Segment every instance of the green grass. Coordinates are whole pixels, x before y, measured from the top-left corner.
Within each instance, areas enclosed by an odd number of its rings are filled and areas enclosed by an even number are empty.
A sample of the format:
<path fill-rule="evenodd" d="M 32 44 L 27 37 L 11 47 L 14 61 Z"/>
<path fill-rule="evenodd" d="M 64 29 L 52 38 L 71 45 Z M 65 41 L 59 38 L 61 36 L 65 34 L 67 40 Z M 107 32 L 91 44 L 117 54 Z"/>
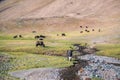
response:
<path fill-rule="evenodd" d="M 57 53 L 60 54 L 65 54 L 63 52 L 68 49 L 70 48 L 68 47 L 72 44 L 67 43 L 69 44 L 65 43 L 65 44 L 62 42 L 53 42 L 55 43 L 51 42 L 46 42 L 45 40 L 46 47 L 45 48 L 39 47 L 35 47 L 35 40 L 0 40 L 1 44 L 0 42 L 0 51 L 5 52 L 23 52 L 34 53 L 41 54 L 49 52 L 53 52 L 57 54 Z"/>
<path fill-rule="evenodd" d="M 66 55 L 66 50 L 70 48 L 68 47 L 72 44 L 63 39 L 60 40 L 48 39 L 45 40 L 46 47 L 45 48 L 39 47 L 35 47 L 35 44 L 36 40 L 32 39 L 13 39 L 6 36 L 6 38 L 1 38 L 0 41 L 0 55 L 4 55 L 10 57 L 10 62 L 6 62 L 2 65 L 0 65 L 0 69 L 2 69 L 2 70 L 0 70 L 4 72 L 0 74 L 0 77 L 3 77 L 3 79 L 8 80 L 17 80 L 17 79 L 12 77 L 9 75 L 8 74 L 9 71 L 21 70 L 26 69 L 37 68 L 50 67 L 59 68 L 63 67 L 67 67 L 73 64 L 71 63 L 73 62 L 66 61 L 68 60 L 64 57 L 57 56 L 53 56 L 41 55 L 44 54 L 48 54 L 52 55 L 59 54 Z M 4 66 L 8 63 L 10 64 L 5 72 L 5 69 L 4 71 L 3 69 L 7 68 Z M 1 68 L 2 67 L 4 68 Z"/>
<path fill-rule="evenodd" d="M 104 80 L 99 78 L 94 77 L 94 78 L 91 79 L 93 80 Z"/>
<path fill-rule="evenodd" d="M 0 55 L 4 55 L 10 57 L 10 61 L 9 62 L 1 63 L 4 64 L 0 66 L 1 67 L 2 67 L 8 63 L 10 64 L 10 68 L 8 65 L 8 70 L 4 71 L 3 69 L 3 74 L 0 74 L 0 76 L 5 76 L 3 77 L 7 80 L 16 80 L 18 79 L 14 78 L 7 74 L 10 71 L 20 70 L 27 69 L 35 68 L 50 67 L 60 68 L 61 67 L 66 67 L 72 65 L 72 62 L 67 61 L 65 57 L 55 56 L 50 56 L 51 55 L 55 55 L 57 54 L 62 55 L 66 55 L 66 50 L 70 49 L 70 45 L 71 46 L 73 45 L 71 44 L 80 43 L 84 44 L 85 42 L 89 43 L 91 38 L 92 37 L 87 37 L 94 34 L 93 33 L 87 34 L 88 33 L 82 34 L 77 33 L 79 32 L 75 32 L 73 33 L 67 33 L 67 35 L 66 37 L 56 36 L 56 32 L 55 34 L 49 34 L 45 40 L 44 41 L 46 46 L 45 48 L 41 47 L 35 47 L 35 43 L 36 41 L 33 34 L 30 35 L 26 34 L 23 38 L 13 39 L 13 35 L 0 35 Z M 95 46 L 101 51 L 97 52 L 97 55 L 101 55 L 115 57 L 120 59 L 120 44 L 101 44 L 103 45 L 99 45 Z M 95 33 L 93 38 L 95 38 L 97 34 L 96 35 Z M 49 54 L 49 57 L 48 55 L 42 55 L 45 54 Z M 100 80 L 98 79 L 92 79 L 95 80 Z M 101 36 L 99 32 L 98 34 Z M 77 35 L 74 35 L 75 34 Z M 11 79 L 8 79 L 9 78 Z"/>
<path fill-rule="evenodd" d="M 62 57 L 51 56 L 36 54 L 29 53 L 23 52 L 0 52 L 0 55 L 9 56 L 7 57 L 11 59 L 10 60 L 6 62 L 3 62 L 3 60 L 0 64 L 1 64 L 0 66 L 1 74 L 0 72 L 0 77 L 1 77 L 6 80 L 16 80 L 18 79 L 11 77 L 12 76 L 8 75 L 8 72 L 12 71 L 21 70 L 36 68 L 41 68 L 45 67 L 43 68 L 47 67 L 46 68 L 50 67 L 55 68 L 59 68 L 66 67 L 72 65 L 72 62 L 69 62 L 66 58 Z"/>
<path fill-rule="evenodd" d="M 14 35 L 0 35 L 0 40 L 33 40 L 33 38 L 28 36 L 29 37 L 19 38 L 13 38 Z"/>
<path fill-rule="evenodd" d="M 98 55 L 108 56 L 118 58 L 120 59 L 120 44 L 104 44 L 100 45 L 97 45 L 97 48 L 101 51 L 97 52 L 97 56 Z"/>
<path fill-rule="evenodd" d="M 56 68 L 61 67 L 65 67 L 73 64 L 72 63 L 72 62 L 67 61 L 66 58 L 62 57 L 49 56 L 45 55 L 31 54 L 32 53 L 19 52 L 15 53 L 17 52 L 4 52 L 1 54 L 4 54 L 11 57 L 12 61 L 11 59 L 11 62 L 10 62 L 13 67 L 10 69 L 10 71 L 19 70 L 27 69 L 34 68 L 50 67 L 55 67 Z"/>
<path fill-rule="evenodd" d="M 67 67 L 73 64 L 71 63 L 73 62 L 69 62 L 65 57 L 56 56 L 52 56 L 42 55 L 44 54 L 55 55 L 57 54 L 62 55 L 66 55 L 66 50 L 68 50 L 70 46 L 74 43 L 73 40 L 67 38 L 70 38 L 68 37 L 57 37 L 53 35 L 52 37 L 48 36 L 44 41 L 46 46 L 45 48 L 41 47 L 35 47 L 35 44 L 36 40 L 28 35 L 25 36 L 28 36 L 22 39 L 13 39 L 11 35 L 4 35 L 0 36 L 0 55 L 3 54 L 10 57 L 10 63 L 9 61 L 10 66 L 8 70 L 6 71 L 5 72 L 6 73 L 0 74 L 0 76 L 4 75 L 4 78 L 7 80 L 6 77 L 10 78 L 14 80 L 14 79 L 16 80 L 16 78 L 14 78 L 8 75 L 7 73 L 10 71 L 20 70 L 27 69 L 35 68 L 52 67 L 59 68 L 63 67 Z M 4 67 L 4 65 L 1 65 L 1 67 Z M 6 66 L 6 63 L 5 64 Z M 4 72 L 4 69 L 3 71 Z"/>
<path fill-rule="evenodd" d="M 3 55 L 0 51 L 0 56 L 3 56 L 1 57 L 0 58 L 0 80 L 18 80 L 18 79 L 13 77 L 8 74 L 9 69 L 10 71 L 11 63 L 12 59 L 10 59 L 10 56 L 8 56 L 4 54 Z"/>

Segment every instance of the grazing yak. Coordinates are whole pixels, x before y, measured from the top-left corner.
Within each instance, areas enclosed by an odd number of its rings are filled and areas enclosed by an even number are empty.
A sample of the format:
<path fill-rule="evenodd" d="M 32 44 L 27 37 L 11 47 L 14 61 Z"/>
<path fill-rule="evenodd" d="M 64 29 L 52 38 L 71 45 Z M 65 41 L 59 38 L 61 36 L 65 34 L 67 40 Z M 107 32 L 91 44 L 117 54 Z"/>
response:
<path fill-rule="evenodd" d="M 89 30 L 85 29 L 86 32 Z"/>
<path fill-rule="evenodd" d="M 22 38 L 22 35 L 16 35 L 14 36 L 12 37 L 14 38 Z"/>
<path fill-rule="evenodd" d="M 95 31 L 93 28 L 92 31 Z"/>
<path fill-rule="evenodd" d="M 60 34 L 63 36 L 66 36 L 66 34 L 64 33 Z"/>
<path fill-rule="evenodd" d="M 88 29 L 87 32 L 90 32 Z"/>
<path fill-rule="evenodd" d="M 42 38 L 46 38 L 46 36 L 41 35 L 38 37 Z"/>
<path fill-rule="evenodd" d="M 89 33 L 90 31 L 86 29 L 84 30 Z"/>
<path fill-rule="evenodd" d="M 37 39 L 39 38 L 39 37 L 38 35 L 33 38 Z"/>
<path fill-rule="evenodd" d="M 38 33 L 36 31 L 32 31 L 32 33 Z"/>
<path fill-rule="evenodd" d="M 80 31 L 80 33 L 83 33 L 83 31 Z"/>
<path fill-rule="evenodd" d="M 100 28 L 98 31 L 99 32 L 101 32 Z"/>
<path fill-rule="evenodd" d="M 56 35 L 59 36 L 59 34 Z"/>
<path fill-rule="evenodd" d="M 43 41 L 36 41 L 36 47 L 40 46 L 45 47 L 45 45 Z"/>
<path fill-rule="evenodd" d="M 13 38 L 17 38 L 19 36 L 16 35 L 14 36 L 13 37 Z"/>
<path fill-rule="evenodd" d="M 88 28 L 88 26 L 85 27 Z"/>
<path fill-rule="evenodd" d="M 43 38 L 39 38 L 39 40 L 43 40 Z"/>
<path fill-rule="evenodd" d="M 22 38 L 22 35 L 19 35 L 19 38 Z"/>
<path fill-rule="evenodd" d="M 82 26 L 79 27 L 82 28 Z"/>
<path fill-rule="evenodd" d="M 37 35 L 33 38 L 37 39 L 41 38 L 39 39 L 43 38 L 41 39 L 46 38 L 46 36 L 40 35 L 41 36 Z"/>

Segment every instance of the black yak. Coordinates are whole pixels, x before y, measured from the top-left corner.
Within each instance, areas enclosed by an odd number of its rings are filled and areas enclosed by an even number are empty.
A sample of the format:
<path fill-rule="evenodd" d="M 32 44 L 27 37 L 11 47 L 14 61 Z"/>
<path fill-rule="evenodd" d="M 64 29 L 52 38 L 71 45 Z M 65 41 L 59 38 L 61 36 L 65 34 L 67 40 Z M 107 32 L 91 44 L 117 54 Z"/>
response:
<path fill-rule="evenodd" d="M 36 47 L 40 46 L 45 47 L 45 45 L 43 41 L 36 41 Z"/>
<path fill-rule="evenodd" d="M 80 33 L 83 33 L 83 31 L 80 31 Z"/>
<path fill-rule="evenodd" d="M 22 38 L 22 35 L 19 35 L 19 38 Z"/>
<path fill-rule="evenodd" d="M 95 31 L 93 28 L 92 31 Z"/>
<path fill-rule="evenodd" d="M 40 35 L 39 38 L 46 38 L 46 36 L 42 35 Z"/>
<path fill-rule="evenodd" d="M 32 33 L 36 33 L 36 31 L 32 31 Z"/>
<path fill-rule="evenodd" d="M 87 32 L 90 32 L 88 29 Z"/>
<path fill-rule="evenodd" d="M 82 28 L 82 26 L 79 27 Z"/>
<path fill-rule="evenodd" d="M 85 27 L 88 28 L 88 26 Z"/>
<path fill-rule="evenodd" d="M 62 36 L 66 36 L 66 34 L 64 33 L 62 33 Z"/>
<path fill-rule="evenodd" d="M 16 35 L 14 36 L 13 37 L 13 38 L 17 38 L 19 36 Z"/>
<path fill-rule="evenodd" d="M 101 32 L 100 28 L 98 31 L 99 32 Z"/>
<path fill-rule="evenodd" d="M 39 38 L 39 37 L 38 35 L 33 38 L 37 39 Z"/>

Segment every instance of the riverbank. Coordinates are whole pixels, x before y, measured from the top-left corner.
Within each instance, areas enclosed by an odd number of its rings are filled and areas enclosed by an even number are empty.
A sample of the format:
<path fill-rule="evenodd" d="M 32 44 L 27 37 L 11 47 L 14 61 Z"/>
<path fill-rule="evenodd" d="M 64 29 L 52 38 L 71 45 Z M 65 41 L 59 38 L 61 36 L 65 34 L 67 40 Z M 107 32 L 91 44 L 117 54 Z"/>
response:
<path fill-rule="evenodd" d="M 78 57 L 77 64 L 71 66 L 66 68 L 42 68 L 34 69 L 19 71 L 11 72 L 10 74 L 15 77 L 17 77 L 21 79 L 30 80 L 82 80 L 80 79 L 85 80 L 86 78 L 90 78 L 88 79 L 92 80 L 93 78 L 97 78 L 101 80 L 119 80 L 120 78 L 120 66 L 113 65 L 115 64 L 113 63 L 118 64 L 120 64 L 120 60 L 114 58 L 102 56 L 97 56 L 93 54 L 87 54 L 89 55 L 79 56 Z"/>

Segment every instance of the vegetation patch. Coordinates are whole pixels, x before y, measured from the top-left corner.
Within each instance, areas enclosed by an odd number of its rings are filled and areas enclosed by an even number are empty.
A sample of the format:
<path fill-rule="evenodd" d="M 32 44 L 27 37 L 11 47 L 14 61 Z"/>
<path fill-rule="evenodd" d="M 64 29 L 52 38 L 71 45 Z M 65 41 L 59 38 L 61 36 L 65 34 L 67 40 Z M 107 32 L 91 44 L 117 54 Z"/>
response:
<path fill-rule="evenodd" d="M 100 44 L 102 45 L 97 45 L 97 48 L 101 51 L 97 52 L 97 55 L 100 55 L 114 57 L 120 59 L 120 44 Z"/>
<path fill-rule="evenodd" d="M 62 57 L 49 56 L 45 55 L 31 54 L 32 53 L 19 52 L 15 53 L 17 52 L 3 52 L 1 53 L 0 54 L 1 57 L 2 55 L 4 59 L 2 59 L 6 61 L 1 61 L 0 68 L 1 71 L 0 76 L 1 77 L 4 79 L 9 78 L 11 78 L 8 74 L 9 71 L 12 71 L 21 70 L 35 68 L 52 67 L 57 68 L 66 67 L 72 65 L 72 62 L 67 61 L 66 58 Z"/>

